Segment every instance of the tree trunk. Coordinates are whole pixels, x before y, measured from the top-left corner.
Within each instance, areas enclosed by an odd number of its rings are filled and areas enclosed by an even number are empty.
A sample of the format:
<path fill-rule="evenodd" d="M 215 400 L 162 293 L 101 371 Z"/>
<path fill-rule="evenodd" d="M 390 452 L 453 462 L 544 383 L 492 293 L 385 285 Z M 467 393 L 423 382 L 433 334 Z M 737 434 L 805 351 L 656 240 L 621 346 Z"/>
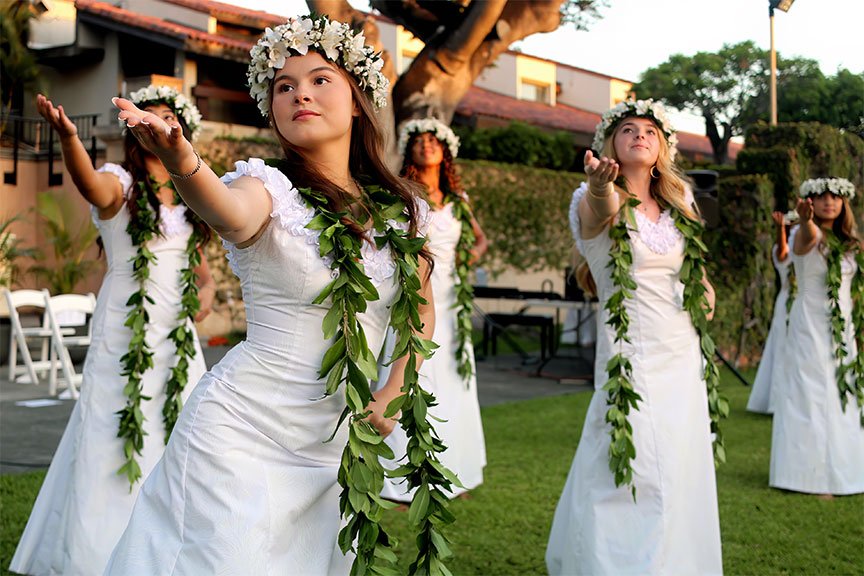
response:
<path fill-rule="evenodd" d="M 724 131 L 721 136 L 716 122 L 712 114 L 708 112 L 703 112 L 703 118 L 705 119 L 706 133 L 712 147 L 714 163 L 719 165 L 726 164 L 728 156 L 728 146 L 731 135 L 731 130 L 729 124 L 723 124 Z"/>

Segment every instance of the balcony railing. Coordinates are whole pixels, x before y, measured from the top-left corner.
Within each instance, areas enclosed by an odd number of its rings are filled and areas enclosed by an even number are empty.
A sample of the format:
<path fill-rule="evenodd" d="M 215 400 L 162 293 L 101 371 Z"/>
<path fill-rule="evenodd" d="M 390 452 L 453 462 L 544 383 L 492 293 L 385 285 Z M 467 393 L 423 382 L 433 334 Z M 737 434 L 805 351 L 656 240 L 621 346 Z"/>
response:
<path fill-rule="evenodd" d="M 62 184 L 62 171 L 54 173 L 54 161 L 63 161 L 59 149 L 59 140 L 47 121 L 41 118 L 31 118 L 10 114 L 1 117 L 3 147 L 8 147 L 12 148 L 13 164 L 12 172 L 4 172 L 3 177 L 4 184 L 17 185 L 19 152 L 24 149 L 38 157 L 47 156 L 49 172 L 49 186 L 58 186 Z M 99 114 L 69 116 L 70 120 L 76 125 L 80 139 L 85 145 L 89 142 L 88 153 L 92 162 L 95 166 L 96 150 L 96 138 L 94 130 Z"/>

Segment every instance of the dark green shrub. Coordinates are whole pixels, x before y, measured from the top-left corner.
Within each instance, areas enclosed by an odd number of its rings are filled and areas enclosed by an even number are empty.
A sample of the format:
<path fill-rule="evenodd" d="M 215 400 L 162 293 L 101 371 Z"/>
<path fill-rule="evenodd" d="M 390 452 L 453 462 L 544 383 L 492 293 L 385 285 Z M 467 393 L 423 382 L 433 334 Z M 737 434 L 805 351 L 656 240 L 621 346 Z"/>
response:
<path fill-rule="evenodd" d="M 734 359 L 745 365 L 759 358 L 771 320 L 775 295 L 775 277 L 770 252 L 774 239 L 774 230 L 771 215 L 774 200 L 773 187 L 770 179 L 763 175 L 722 178 L 719 183 L 720 221 L 718 227 L 705 233 L 705 241 L 709 249 L 708 273 L 717 295 L 716 313 L 711 325 L 711 332 L 719 348 L 730 360 Z"/>

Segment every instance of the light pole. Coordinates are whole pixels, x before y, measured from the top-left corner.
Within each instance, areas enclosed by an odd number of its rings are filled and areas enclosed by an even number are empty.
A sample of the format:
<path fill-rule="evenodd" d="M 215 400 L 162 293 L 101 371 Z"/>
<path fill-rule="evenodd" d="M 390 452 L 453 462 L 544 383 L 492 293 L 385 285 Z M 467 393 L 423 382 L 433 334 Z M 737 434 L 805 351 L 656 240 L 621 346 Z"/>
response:
<path fill-rule="evenodd" d="M 770 43 L 770 125 L 777 125 L 777 91 L 776 78 L 777 74 L 776 65 L 776 55 L 774 39 L 774 10 L 778 9 L 787 13 L 795 0 L 769 0 Z"/>

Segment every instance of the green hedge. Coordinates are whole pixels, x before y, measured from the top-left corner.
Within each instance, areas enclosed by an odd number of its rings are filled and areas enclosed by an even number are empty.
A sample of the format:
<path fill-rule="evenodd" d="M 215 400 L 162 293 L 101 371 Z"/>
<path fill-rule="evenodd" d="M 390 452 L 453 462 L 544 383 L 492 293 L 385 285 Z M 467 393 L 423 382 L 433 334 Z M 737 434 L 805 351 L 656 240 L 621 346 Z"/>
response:
<path fill-rule="evenodd" d="M 772 126 L 759 122 L 747 131 L 745 148 L 738 154 L 737 165 L 740 172 L 746 174 L 768 174 L 774 183 L 778 206 L 788 205 L 793 207 L 797 199 L 797 190 L 800 182 L 806 179 L 831 176 L 846 178 L 855 184 L 859 192 L 852 203 L 859 225 L 864 225 L 864 147 L 864 139 L 855 134 L 843 131 L 834 127 L 817 123 L 789 123 Z M 780 153 L 781 148 L 789 150 L 789 157 Z"/>
<path fill-rule="evenodd" d="M 567 171 L 573 170 L 576 159 L 576 151 L 572 134 L 562 131 L 551 133 L 521 122 L 512 122 L 509 126 L 483 129 L 474 129 L 464 126 L 453 126 L 454 130 L 460 138 L 460 158 L 464 160 L 485 160 Z"/>
<path fill-rule="evenodd" d="M 801 167 L 798 161 L 798 153 L 796 149 L 785 146 L 775 146 L 768 148 L 752 148 L 746 147 L 739 152 L 737 159 L 737 167 L 741 174 L 766 174 L 773 183 L 774 197 L 774 210 L 787 211 L 795 206 L 798 190 L 802 180 Z"/>
<path fill-rule="evenodd" d="M 490 241 L 489 253 L 484 260 L 484 266 L 493 276 L 509 268 L 521 271 L 536 271 L 544 269 L 563 269 L 569 261 L 573 245 L 567 214 L 573 191 L 586 176 L 582 174 L 555 171 L 525 166 L 478 161 L 458 161 L 463 184 L 471 197 L 476 215 Z"/>
<path fill-rule="evenodd" d="M 774 230 L 771 215 L 774 199 L 772 182 L 766 175 L 721 178 L 718 188 L 720 207 L 720 221 L 718 227 L 705 233 L 705 241 L 709 249 L 708 273 L 717 295 L 717 309 L 711 327 L 711 332 L 720 349 L 730 361 L 734 359 L 744 365 L 750 364 L 759 357 L 770 325 L 776 293 L 774 272 L 770 253 L 774 240 Z"/>

